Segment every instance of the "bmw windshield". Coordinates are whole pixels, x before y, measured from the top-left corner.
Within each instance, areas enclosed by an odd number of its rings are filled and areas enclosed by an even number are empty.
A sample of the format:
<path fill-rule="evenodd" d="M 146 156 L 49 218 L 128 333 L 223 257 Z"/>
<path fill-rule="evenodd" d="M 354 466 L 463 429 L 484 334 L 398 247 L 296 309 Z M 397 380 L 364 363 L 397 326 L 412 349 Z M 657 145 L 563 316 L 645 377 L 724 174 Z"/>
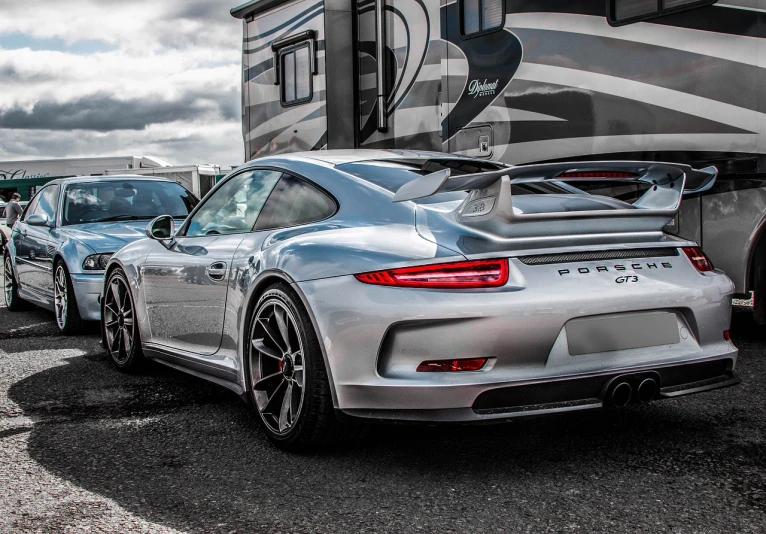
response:
<path fill-rule="evenodd" d="M 185 218 L 197 203 L 197 199 L 183 187 L 174 182 L 139 180 L 109 180 L 72 184 L 67 187 L 64 198 L 62 224 L 67 225 L 102 222 L 150 219 L 160 215 L 170 215 L 176 218 Z"/>

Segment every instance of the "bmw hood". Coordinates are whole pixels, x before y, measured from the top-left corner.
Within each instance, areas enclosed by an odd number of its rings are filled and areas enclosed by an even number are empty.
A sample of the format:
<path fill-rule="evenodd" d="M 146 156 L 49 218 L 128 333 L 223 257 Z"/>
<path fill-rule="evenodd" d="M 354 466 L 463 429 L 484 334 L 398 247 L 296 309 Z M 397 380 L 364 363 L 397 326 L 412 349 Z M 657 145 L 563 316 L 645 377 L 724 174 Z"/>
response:
<path fill-rule="evenodd" d="M 145 230 L 148 220 L 113 222 L 105 223 L 90 223 L 67 226 L 62 229 L 62 233 L 67 235 L 72 239 L 78 240 L 97 253 L 115 252 L 126 245 L 142 238 L 146 238 Z"/>

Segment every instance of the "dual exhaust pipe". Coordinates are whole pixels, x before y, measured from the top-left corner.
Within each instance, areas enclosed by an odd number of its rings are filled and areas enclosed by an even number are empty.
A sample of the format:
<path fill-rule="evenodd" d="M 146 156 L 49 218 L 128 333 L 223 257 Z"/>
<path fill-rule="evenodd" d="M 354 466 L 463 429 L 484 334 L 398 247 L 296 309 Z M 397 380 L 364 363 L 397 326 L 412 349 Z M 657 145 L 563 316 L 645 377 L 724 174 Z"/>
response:
<path fill-rule="evenodd" d="M 655 376 L 651 375 L 630 375 L 617 377 L 611 381 L 607 389 L 607 394 L 605 397 L 614 407 L 623 407 L 629 404 L 634 399 L 641 403 L 647 403 L 656 398 L 659 392 L 659 376 Z"/>

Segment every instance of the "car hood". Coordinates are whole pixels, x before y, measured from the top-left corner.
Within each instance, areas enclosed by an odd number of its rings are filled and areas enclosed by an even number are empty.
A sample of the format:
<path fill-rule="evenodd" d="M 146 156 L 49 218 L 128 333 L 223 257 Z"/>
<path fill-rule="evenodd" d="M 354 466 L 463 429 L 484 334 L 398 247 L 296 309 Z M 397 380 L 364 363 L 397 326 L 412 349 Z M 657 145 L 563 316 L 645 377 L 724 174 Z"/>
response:
<path fill-rule="evenodd" d="M 146 237 L 145 230 L 149 220 L 141 220 L 139 221 L 131 221 L 100 223 L 91 223 L 66 226 L 62 228 L 61 233 L 73 239 L 77 239 L 98 253 L 115 252 L 125 245 Z"/>

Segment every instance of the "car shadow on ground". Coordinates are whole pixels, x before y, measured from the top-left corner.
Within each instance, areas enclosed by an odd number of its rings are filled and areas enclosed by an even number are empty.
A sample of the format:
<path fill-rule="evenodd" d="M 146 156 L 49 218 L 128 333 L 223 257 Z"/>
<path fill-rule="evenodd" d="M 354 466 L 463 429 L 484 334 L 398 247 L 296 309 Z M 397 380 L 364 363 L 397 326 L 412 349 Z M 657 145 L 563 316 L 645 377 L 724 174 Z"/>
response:
<path fill-rule="evenodd" d="M 732 506 L 743 521 L 766 517 L 766 456 L 762 439 L 766 431 L 765 358 L 754 344 L 765 336 L 743 315 L 735 316 L 736 341 L 743 349 L 741 387 L 623 409 L 549 417 L 510 424 L 479 426 L 378 426 L 361 441 L 314 454 L 287 454 L 271 445 L 260 430 L 253 412 L 231 392 L 162 367 L 140 375 L 119 374 L 100 351 L 67 360 L 67 364 L 35 374 L 13 385 L 8 395 L 35 421 L 28 440 L 29 455 L 51 473 L 110 499 L 147 520 L 182 530 L 205 532 L 413 530 L 417 528 L 443 531 L 516 529 L 533 524 L 532 530 L 560 529 L 562 525 L 602 525 L 598 529 L 651 531 L 670 524 L 687 531 L 742 530 L 730 522 Z"/>
<path fill-rule="evenodd" d="M 27 310 L 11 312 L 5 305 L 4 298 L 0 296 L 0 340 L 36 337 L 47 337 L 60 335 L 53 312 L 32 306 Z M 98 322 L 85 321 L 83 333 L 87 335 L 97 335 L 100 331 L 100 326 Z M 0 277 L 0 283 L 2 283 L 2 277 Z"/>

